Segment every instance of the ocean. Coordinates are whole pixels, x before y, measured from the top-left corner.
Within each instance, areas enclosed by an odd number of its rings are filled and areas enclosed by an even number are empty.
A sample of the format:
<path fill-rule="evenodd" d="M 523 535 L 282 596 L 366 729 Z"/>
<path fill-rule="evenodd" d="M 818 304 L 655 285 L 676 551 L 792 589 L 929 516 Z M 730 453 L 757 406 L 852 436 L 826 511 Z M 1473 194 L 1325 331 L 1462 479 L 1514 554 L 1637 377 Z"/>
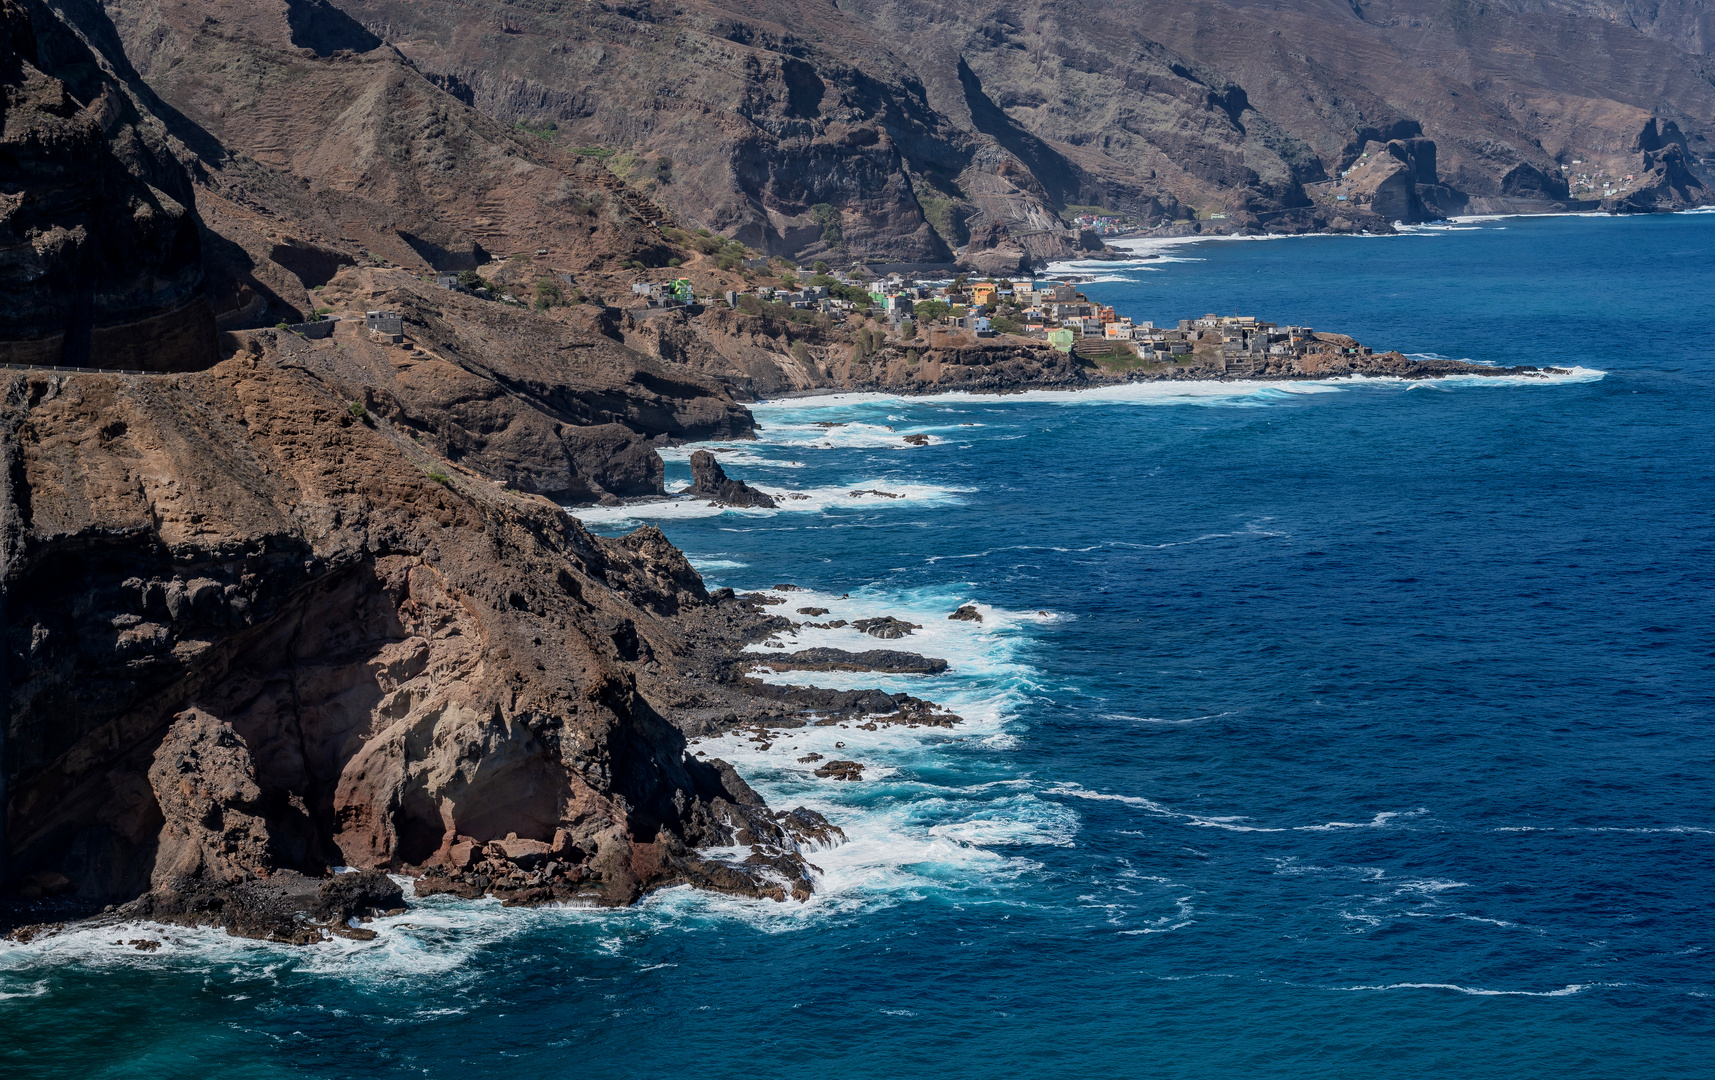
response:
<path fill-rule="evenodd" d="M 800 494 L 775 512 L 676 504 L 578 513 L 601 533 L 657 523 L 715 585 L 768 590 L 841 619 L 893 615 L 921 626 L 894 646 L 950 660 L 943 676 L 781 675 L 778 680 L 910 691 L 963 716 L 955 728 L 808 728 L 761 745 L 741 735 L 695 746 L 732 762 L 775 807 L 813 806 L 847 831 L 847 844 L 810 854 L 822 887 L 808 904 L 741 901 L 673 888 L 624 911 L 532 910 L 436 898 L 383 925 L 380 940 L 291 949 L 190 930 L 80 931 L 0 951 L 0 1074 L 23 1077 L 1049 1077 L 1680 1078 L 1706 1074 L 1715 1046 L 1715 603 L 1715 349 L 1715 215 L 1479 219 L 1395 235 L 1136 245 L 1153 259 L 1085 266 L 1090 296 L 1158 324 L 1215 310 L 1345 332 L 1378 349 L 1569 369 L 1559 376 L 1131 386 L 1091 392 L 914 398 L 860 395 L 761 403 L 759 441 L 722 448 L 727 471 L 768 491 Z M 876 646 L 851 629 L 804 629 L 781 645 Z M 809 753 L 863 762 L 859 783 L 814 778 Z M 669 454 L 669 487 L 688 483 L 687 448 Z M 147 933 L 165 943 L 151 954 L 113 942 Z M 974 603 L 982 623 L 947 620 Z"/>

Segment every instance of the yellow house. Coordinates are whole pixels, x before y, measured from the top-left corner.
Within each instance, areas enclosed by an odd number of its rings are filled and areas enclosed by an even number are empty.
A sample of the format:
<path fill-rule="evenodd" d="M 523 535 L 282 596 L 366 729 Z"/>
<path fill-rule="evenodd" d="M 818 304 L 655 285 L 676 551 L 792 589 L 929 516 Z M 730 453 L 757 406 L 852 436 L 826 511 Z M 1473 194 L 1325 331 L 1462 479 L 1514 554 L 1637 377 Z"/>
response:
<path fill-rule="evenodd" d="M 993 301 L 997 290 L 996 284 L 988 282 L 970 284 L 969 289 L 974 306 L 984 306 Z"/>

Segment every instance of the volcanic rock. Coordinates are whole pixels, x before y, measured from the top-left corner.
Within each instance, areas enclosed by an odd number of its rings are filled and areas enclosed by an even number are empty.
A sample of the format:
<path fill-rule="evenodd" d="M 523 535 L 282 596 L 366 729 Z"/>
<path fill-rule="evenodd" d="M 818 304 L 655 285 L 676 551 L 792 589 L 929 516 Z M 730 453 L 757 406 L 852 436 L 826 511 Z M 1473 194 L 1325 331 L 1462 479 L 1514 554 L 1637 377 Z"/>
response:
<path fill-rule="evenodd" d="M 109 74 L 88 44 L 37 0 L 0 0 L 0 160 L 5 162 L 4 193 L 0 193 L 0 363 L 184 371 L 206 367 L 218 360 L 214 320 L 203 294 L 204 274 L 193 187 L 164 130 L 143 116 L 126 86 Z"/>
<path fill-rule="evenodd" d="M 812 648 L 777 656 L 769 656 L 763 662 L 775 670 L 846 671 L 869 671 L 893 674 L 938 674 L 947 670 L 948 664 L 945 659 L 927 658 L 915 653 L 890 650 L 868 650 L 860 653 L 834 648 Z"/>
<path fill-rule="evenodd" d="M 774 508 L 778 505 L 772 497 L 740 481 L 729 478 L 713 454 L 703 450 L 693 452 L 690 462 L 692 473 L 692 486 L 682 494 L 694 497 L 707 498 L 722 505 L 745 507 Z"/>
<path fill-rule="evenodd" d="M 907 622 L 890 616 L 876 618 L 860 619 L 850 623 L 853 627 L 870 636 L 886 640 L 895 640 L 903 637 L 922 627 L 918 624 Z"/>
<path fill-rule="evenodd" d="M 831 760 L 815 770 L 814 775 L 819 777 L 845 781 L 858 781 L 862 779 L 863 765 L 857 762 L 848 760 Z"/>
<path fill-rule="evenodd" d="M 948 616 L 948 620 L 977 622 L 982 623 L 983 616 L 976 606 L 971 604 L 965 604 Z"/>

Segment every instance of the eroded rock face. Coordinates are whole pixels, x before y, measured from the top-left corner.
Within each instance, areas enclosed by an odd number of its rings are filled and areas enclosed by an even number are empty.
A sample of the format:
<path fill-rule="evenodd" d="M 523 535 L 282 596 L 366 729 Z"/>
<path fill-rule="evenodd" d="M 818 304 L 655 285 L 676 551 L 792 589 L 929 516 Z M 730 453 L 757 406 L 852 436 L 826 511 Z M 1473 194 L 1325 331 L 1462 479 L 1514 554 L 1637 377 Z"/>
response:
<path fill-rule="evenodd" d="M 194 707 L 176 716 L 156 752 L 147 777 L 164 818 L 151 883 L 158 887 L 204 876 L 221 881 L 240 882 L 267 875 L 273 868 L 267 824 L 261 813 L 262 793 L 248 747 L 228 724 Z"/>
<path fill-rule="evenodd" d="M 1676 123 L 1651 117 L 1632 144 L 1631 150 L 1640 156 L 1641 164 L 1634 188 L 1625 196 L 1604 200 L 1602 208 L 1615 213 L 1649 212 L 1678 210 L 1702 204 L 1708 199 L 1708 188 L 1690 169 L 1686 138 Z"/>
<path fill-rule="evenodd" d="M 664 466 L 651 439 L 743 438 L 754 430 L 752 416 L 713 379 L 632 351 L 615 341 L 549 317 L 442 290 L 397 269 L 344 268 L 318 294 L 345 315 L 327 338 L 313 341 L 270 329 L 232 334 L 252 356 L 275 352 L 341 386 L 371 415 L 412 433 L 421 448 L 568 507 L 663 492 Z M 372 341 L 356 314 L 379 308 L 400 312 L 406 332 L 402 344 Z"/>

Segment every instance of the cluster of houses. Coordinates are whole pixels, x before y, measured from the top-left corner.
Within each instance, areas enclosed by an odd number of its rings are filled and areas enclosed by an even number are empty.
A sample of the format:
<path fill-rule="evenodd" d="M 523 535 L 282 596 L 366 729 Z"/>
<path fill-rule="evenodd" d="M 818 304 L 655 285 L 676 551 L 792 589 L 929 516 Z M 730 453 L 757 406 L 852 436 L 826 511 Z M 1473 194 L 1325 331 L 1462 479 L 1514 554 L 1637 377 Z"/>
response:
<path fill-rule="evenodd" d="M 1315 337 L 1311 327 L 1267 323 L 1251 316 L 1210 314 L 1165 328 L 1119 315 L 1112 306 L 1093 302 L 1072 284 L 1061 281 L 966 281 L 920 284 L 903 275 L 860 281 L 839 274 L 822 279 L 829 284 L 760 288 L 747 294 L 728 290 L 721 299 L 729 307 L 740 307 L 746 297 L 826 314 L 838 323 L 851 316 L 880 317 L 895 331 L 915 336 L 921 327 L 935 333 L 962 332 L 986 339 L 1001 330 L 1043 340 L 1063 352 L 1091 352 L 1096 346 L 1090 339 L 1106 343 L 1105 352 L 1135 353 L 1144 360 L 1171 360 L 1203 348 L 1205 356 L 1216 348 L 1228 368 L 1250 366 L 1269 357 L 1302 355 Z M 635 283 L 632 293 L 650 308 L 682 306 L 697 302 L 689 282 Z"/>
<path fill-rule="evenodd" d="M 1568 185 L 1571 193 L 1587 193 L 1593 195 L 1598 193 L 1605 198 L 1623 194 L 1635 183 L 1635 174 L 1625 174 L 1623 178 L 1614 176 L 1603 170 L 1573 173 L 1569 165 L 1561 165 L 1562 171 L 1568 174 Z M 1571 166 L 1585 164 L 1581 159 L 1573 159 Z"/>
<path fill-rule="evenodd" d="M 677 279 L 672 281 L 655 283 L 649 282 L 639 282 L 632 285 L 633 299 L 644 299 L 646 308 L 664 308 L 689 306 L 697 301 L 689 279 Z"/>
<path fill-rule="evenodd" d="M 1081 214 L 1074 217 L 1070 223 L 1077 229 L 1093 231 L 1097 236 L 1113 236 L 1132 231 L 1137 228 L 1136 224 L 1125 218 L 1105 215 Z"/>

